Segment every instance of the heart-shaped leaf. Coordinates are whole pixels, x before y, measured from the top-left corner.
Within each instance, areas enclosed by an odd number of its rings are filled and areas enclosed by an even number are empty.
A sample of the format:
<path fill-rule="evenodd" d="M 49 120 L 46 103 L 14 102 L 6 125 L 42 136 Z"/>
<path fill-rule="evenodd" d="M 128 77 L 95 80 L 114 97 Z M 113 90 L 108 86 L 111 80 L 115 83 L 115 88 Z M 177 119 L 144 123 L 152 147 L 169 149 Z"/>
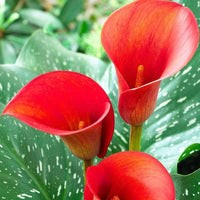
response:
<path fill-rule="evenodd" d="M 0 118 L 0 181 L 0 196 L 4 199 L 24 199 L 28 198 L 44 200 L 59 199 L 68 199 L 69 196 L 72 199 L 80 199 L 82 195 L 82 190 L 83 186 L 82 182 L 82 162 L 70 153 L 59 137 L 52 136 L 36 130 L 28 126 L 13 118 L 4 116 Z M 2 110 L 5 105 L 21 87 L 36 76 L 35 73 L 20 67 L 11 65 L 7 66 L 0 66 L 0 89 L 1 93 L 0 104 L 0 110 Z"/>
<path fill-rule="evenodd" d="M 31 70 L 37 73 L 38 75 L 46 72 L 60 70 L 69 70 L 79 72 L 88 76 L 89 76 L 97 81 L 101 79 L 104 74 L 105 69 L 106 71 L 107 65 L 97 58 L 78 53 L 72 52 L 65 49 L 58 41 L 58 40 L 50 36 L 46 35 L 40 30 L 35 32 L 26 45 L 25 45 L 16 62 L 16 64 L 23 67 Z"/>

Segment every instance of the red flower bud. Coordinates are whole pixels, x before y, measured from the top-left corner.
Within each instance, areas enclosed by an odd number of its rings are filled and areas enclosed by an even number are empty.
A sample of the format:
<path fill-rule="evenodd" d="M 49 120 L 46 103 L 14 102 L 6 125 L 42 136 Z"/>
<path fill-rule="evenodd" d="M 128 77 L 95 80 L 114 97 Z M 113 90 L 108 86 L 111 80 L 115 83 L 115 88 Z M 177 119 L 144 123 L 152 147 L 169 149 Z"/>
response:
<path fill-rule="evenodd" d="M 89 167 L 86 174 L 86 184 L 84 194 L 84 200 L 134 200 L 132 199 L 141 200 L 147 199 L 154 200 L 175 200 L 175 191 L 173 182 L 170 175 L 161 163 L 157 160 L 151 156 L 147 154 L 142 152 L 131 151 L 129 152 L 123 152 L 114 154 L 108 157 L 102 161 L 96 166 Z"/>
<path fill-rule="evenodd" d="M 113 62 L 115 66 L 117 74 L 119 86 L 119 111 L 123 119 L 128 123 L 135 126 L 141 125 L 152 113 L 156 104 L 157 96 L 161 80 L 170 76 L 177 72 L 187 64 L 197 49 L 199 38 L 199 30 L 195 17 L 189 9 L 177 3 L 164 0 L 138 0 L 123 7 L 115 12 L 109 17 L 104 26 L 102 32 L 102 43 L 108 55 Z"/>
<path fill-rule="evenodd" d="M 112 138 L 114 127 L 114 115 L 111 103 L 108 97 L 102 88 L 93 80 L 81 74 L 67 71 L 58 71 L 44 74 L 36 78 L 23 87 L 4 109 L 3 114 L 11 115 L 12 116 L 35 128 L 48 133 L 60 136 L 71 151 L 78 157 L 84 160 L 88 160 L 92 159 L 97 155 L 101 158 L 105 156 L 108 147 Z"/>

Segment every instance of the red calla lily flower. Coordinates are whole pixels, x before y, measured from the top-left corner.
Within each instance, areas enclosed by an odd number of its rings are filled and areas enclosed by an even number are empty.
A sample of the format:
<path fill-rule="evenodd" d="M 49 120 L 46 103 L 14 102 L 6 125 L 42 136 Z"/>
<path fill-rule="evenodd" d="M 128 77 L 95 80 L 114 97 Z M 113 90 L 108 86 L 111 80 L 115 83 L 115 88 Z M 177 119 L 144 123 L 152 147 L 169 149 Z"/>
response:
<path fill-rule="evenodd" d="M 108 147 L 112 138 L 114 127 L 114 115 L 111 103 L 108 97 L 102 88 L 94 81 L 88 77 L 78 73 L 66 71 L 57 71 L 55 72 L 50 72 L 42 75 L 34 79 L 21 89 L 18 93 L 8 104 L 4 109 L 3 114 L 10 115 L 37 129 L 51 134 L 58 135 L 61 137 L 71 151 L 73 153 L 78 157 L 84 160 L 91 160 L 97 155 L 101 158 L 105 156 Z"/>
<path fill-rule="evenodd" d="M 199 32 L 198 25 L 192 12 L 187 8 L 177 3 L 164 0 L 137 0 L 123 7 L 112 14 L 105 23 L 102 32 L 102 43 L 108 55 L 113 62 L 115 66 L 117 74 L 119 86 L 119 111 L 123 119 L 129 124 L 136 126 L 141 125 L 152 113 L 155 107 L 160 83 L 162 79 L 166 78 L 174 74 L 184 67 L 191 58 L 197 49 L 199 38 Z"/>
<path fill-rule="evenodd" d="M 153 200 L 175 200 L 175 191 L 173 182 L 170 175 L 161 163 L 157 160 L 151 156 L 142 152 L 131 151 L 127 152 L 122 152 L 114 154 L 108 157 L 102 161 L 96 166 L 89 167 L 86 174 L 86 184 L 84 194 L 84 200 L 142 200 L 146 199 Z"/>

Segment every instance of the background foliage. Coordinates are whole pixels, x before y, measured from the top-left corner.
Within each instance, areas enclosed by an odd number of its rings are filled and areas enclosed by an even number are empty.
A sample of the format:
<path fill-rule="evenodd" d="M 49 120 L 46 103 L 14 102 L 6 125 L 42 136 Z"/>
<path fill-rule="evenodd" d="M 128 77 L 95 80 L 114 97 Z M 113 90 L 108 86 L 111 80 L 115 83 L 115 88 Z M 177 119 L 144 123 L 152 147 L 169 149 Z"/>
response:
<path fill-rule="evenodd" d="M 35 77 L 46 72 L 56 70 L 71 70 L 85 74 L 98 82 L 105 90 L 111 99 L 115 112 L 116 125 L 113 139 L 109 147 L 107 155 L 121 151 L 128 150 L 128 144 L 129 126 L 124 123 L 118 112 L 118 98 L 117 81 L 114 67 L 110 62 L 102 48 L 100 41 L 100 34 L 102 25 L 107 16 L 114 10 L 131 1 L 112 0 L 108 1 L 90 0 L 60 0 L 56 1 L 8 0 L 0 8 L 0 31 L 1 35 L 0 44 L 0 89 L 0 112 L 19 89 Z M 144 125 L 142 137 L 142 150 L 159 159 L 171 174 L 175 185 L 177 200 L 196 200 L 200 198 L 200 181 L 199 159 L 200 145 L 195 143 L 200 143 L 200 103 L 199 99 L 200 93 L 200 63 L 199 59 L 200 49 L 198 48 L 197 52 L 188 65 L 180 72 L 162 82 L 155 111 L 148 121 Z M 39 131 L 29 127 L 14 118 L 3 116 L 0 120 L 0 199 L 32 199 L 36 200 L 49 199 L 72 199 L 82 199 L 83 189 L 82 162 L 71 154 L 59 138 Z M 176 0 L 191 9 L 200 24 L 200 6 L 197 0 Z M 183 169 L 185 175 L 177 174 L 177 165 Z M 192 174 L 187 168 L 194 169 Z M 95 163 L 100 161 L 96 158 Z"/>

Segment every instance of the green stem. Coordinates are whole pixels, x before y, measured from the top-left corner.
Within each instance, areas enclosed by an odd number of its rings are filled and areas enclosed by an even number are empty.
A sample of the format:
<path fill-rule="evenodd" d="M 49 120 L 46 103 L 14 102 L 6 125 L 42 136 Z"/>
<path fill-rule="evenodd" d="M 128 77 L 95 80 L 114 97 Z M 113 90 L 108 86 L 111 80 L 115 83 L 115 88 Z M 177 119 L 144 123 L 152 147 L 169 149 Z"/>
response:
<path fill-rule="evenodd" d="M 141 133 L 142 133 L 142 125 L 138 126 L 133 126 L 131 125 L 130 133 L 129 148 L 130 151 L 140 151 Z"/>
<path fill-rule="evenodd" d="M 84 182 L 86 185 L 86 172 L 88 168 L 89 167 L 93 165 L 93 163 L 94 159 L 90 159 L 92 160 L 83 160 L 84 170 L 83 168 L 84 172 Z"/>
<path fill-rule="evenodd" d="M 10 24 L 11 24 L 19 18 L 19 14 L 15 12 L 13 13 L 9 16 L 9 18 L 4 22 L 3 26 L 5 30 Z"/>

